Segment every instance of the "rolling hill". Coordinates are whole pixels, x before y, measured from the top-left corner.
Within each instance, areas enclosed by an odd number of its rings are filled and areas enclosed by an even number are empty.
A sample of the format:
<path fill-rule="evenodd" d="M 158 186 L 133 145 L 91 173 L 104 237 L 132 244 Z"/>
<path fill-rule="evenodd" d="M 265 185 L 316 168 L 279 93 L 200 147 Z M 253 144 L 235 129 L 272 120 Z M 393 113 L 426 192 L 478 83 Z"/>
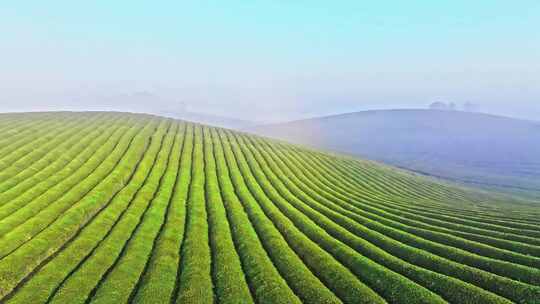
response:
<path fill-rule="evenodd" d="M 484 114 L 456 111 L 420 110 L 378 110 L 352 113 L 304 120 L 272 125 L 265 125 L 247 129 L 251 132 L 323 149 L 342 152 L 390 164 L 429 175 L 507 192 L 517 193 L 540 198 L 540 123 Z"/>
<path fill-rule="evenodd" d="M 149 115 L 108 112 L 51 112 L 41 113 L 0 114 L 0 303 L 437 303 L 540 303 L 540 205 L 459 186 L 369 161 L 325 153 L 238 132 Z"/>

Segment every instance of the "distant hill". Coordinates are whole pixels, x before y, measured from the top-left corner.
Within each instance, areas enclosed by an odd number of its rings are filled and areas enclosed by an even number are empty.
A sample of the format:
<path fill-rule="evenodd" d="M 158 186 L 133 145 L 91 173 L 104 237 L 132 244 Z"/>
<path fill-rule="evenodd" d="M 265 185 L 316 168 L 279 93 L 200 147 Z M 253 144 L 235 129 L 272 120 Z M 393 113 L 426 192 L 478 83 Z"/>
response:
<path fill-rule="evenodd" d="M 342 152 L 369 158 L 430 175 L 512 192 L 532 194 L 536 197 L 540 196 L 540 123 L 484 114 L 457 111 L 421 110 L 378 110 L 344 114 L 271 125 L 258 126 L 247 130 L 258 134 L 324 149 Z"/>
<path fill-rule="evenodd" d="M 249 121 L 206 113 L 191 109 L 190 104 L 181 101 L 177 101 L 146 91 L 128 94 L 112 96 L 105 99 L 107 104 L 115 104 L 119 108 L 129 110 L 130 112 L 149 113 L 167 117 L 189 121 L 208 125 L 238 130 L 256 125 L 257 123 Z"/>
<path fill-rule="evenodd" d="M 255 126 L 257 123 L 255 122 L 233 118 L 228 117 L 209 114 L 186 111 L 158 111 L 158 115 L 194 122 L 212 126 L 238 130 Z"/>

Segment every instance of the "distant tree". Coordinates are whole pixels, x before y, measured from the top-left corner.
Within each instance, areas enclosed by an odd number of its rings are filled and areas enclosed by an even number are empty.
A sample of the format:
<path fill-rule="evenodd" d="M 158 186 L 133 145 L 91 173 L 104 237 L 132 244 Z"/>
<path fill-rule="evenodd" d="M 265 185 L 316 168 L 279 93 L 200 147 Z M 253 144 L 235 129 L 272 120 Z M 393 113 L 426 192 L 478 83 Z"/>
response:
<path fill-rule="evenodd" d="M 446 103 L 442 102 L 433 102 L 433 103 L 429 105 L 429 108 L 433 110 L 456 110 L 457 108 L 456 104 L 453 102 Z"/>
<path fill-rule="evenodd" d="M 446 103 L 442 102 L 434 102 L 429 105 L 429 107 L 430 109 L 435 110 L 448 110 L 448 105 Z"/>

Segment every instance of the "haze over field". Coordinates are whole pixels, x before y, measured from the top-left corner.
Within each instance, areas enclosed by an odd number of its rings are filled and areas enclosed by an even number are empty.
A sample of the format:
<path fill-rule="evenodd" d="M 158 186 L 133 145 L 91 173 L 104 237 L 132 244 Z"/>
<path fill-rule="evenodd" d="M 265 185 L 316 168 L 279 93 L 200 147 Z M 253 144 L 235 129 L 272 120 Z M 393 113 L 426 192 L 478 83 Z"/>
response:
<path fill-rule="evenodd" d="M 341 1 L 331 4 L 326 1 L 259 1 L 255 3 L 235 0 L 226 3 L 191 1 L 163 1 L 158 5 L 129 1 L 94 1 L 83 3 L 68 1 L 41 2 L 3 2 L 0 6 L 1 47 L 0 66 L 0 111 L 113 109 L 144 112 L 174 108 L 183 103 L 194 112 L 261 122 L 275 122 L 371 109 L 422 108 L 435 101 L 472 102 L 479 105 L 479 111 L 540 121 L 540 4 L 537 0 L 512 1 L 448 1 L 444 3 L 425 1 Z M 128 96 L 146 91 L 162 99 L 162 103 L 147 103 Z"/>

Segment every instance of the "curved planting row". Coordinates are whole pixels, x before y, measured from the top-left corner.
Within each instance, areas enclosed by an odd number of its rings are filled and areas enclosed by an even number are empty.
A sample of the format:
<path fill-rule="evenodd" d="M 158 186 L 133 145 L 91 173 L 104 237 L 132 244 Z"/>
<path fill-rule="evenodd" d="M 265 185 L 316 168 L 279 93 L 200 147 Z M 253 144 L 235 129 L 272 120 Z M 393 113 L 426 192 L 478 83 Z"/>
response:
<path fill-rule="evenodd" d="M 489 275 L 473 269 L 469 269 L 460 264 L 451 263 L 436 256 L 431 257 L 423 252 L 412 249 L 405 245 L 407 239 L 397 231 L 390 229 L 379 229 L 378 223 L 374 221 L 358 221 L 367 227 L 363 227 L 355 224 L 350 220 L 345 217 L 340 217 L 336 212 L 331 212 L 328 203 L 323 204 L 328 208 L 319 205 L 325 201 L 319 196 L 317 201 L 310 199 L 306 193 L 303 193 L 290 182 L 284 181 L 295 194 L 306 202 L 311 202 L 311 206 L 322 213 L 327 215 L 342 226 L 352 232 L 358 231 L 357 235 L 364 238 L 377 246 L 390 252 L 393 256 L 400 257 L 403 253 L 403 257 L 411 262 L 427 268 L 440 272 L 444 274 L 451 275 L 476 285 L 485 285 L 489 290 L 495 282 L 500 282 L 499 286 L 493 286 L 493 291 L 520 300 L 524 293 L 530 293 L 530 298 L 534 298 L 538 296 L 538 288 L 531 287 L 494 276 Z M 514 275 L 533 284 L 538 284 L 539 273 L 536 269 L 507 264 L 501 264 L 506 266 L 508 276 Z M 377 235 L 376 231 L 381 231 L 401 241 L 402 244 L 391 245 L 393 241 L 386 239 L 381 235 Z M 359 219 L 352 213 L 346 214 L 352 219 Z M 273 172 L 281 172 L 275 166 Z M 486 263 L 487 267 L 496 267 Z M 413 240 L 417 240 L 412 236 L 408 239 Z M 289 174 L 282 174 L 279 176 L 289 176 Z M 290 202 L 294 199 L 291 195 Z M 452 248 L 448 248 L 445 250 L 452 250 Z M 414 259 L 410 258 L 415 255 Z M 419 244 L 425 244 L 421 242 Z"/>
<path fill-rule="evenodd" d="M 16 184 L 18 180 L 23 180 L 27 177 L 39 172 L 45 168 L 50 164 L 58 160 L 63 159 L 71 160 L 74 156 L 68 153 L 74 145 L 78 145 L 82 142 L 89 144 L 88 139 L 92 139 L 100 134 L 104 133 L 113 128 L 112 119 L 97 119 L 84 122 L 73 128 L 64 134 L 57 136 L 44 145 L 41 145 L 30 153 L 14 161 L 0 173 L 0 181 L 8 181 L 12 184 Z M 0 193 L 10 188 L 0 184 Z M 98 123 L 98 128 L 95 127 Z"/>
<path fill-rule="evenodd" d="M 540 221 L 533 216 L 540 213 L 540 207 L 534 203 L 452 185 L 372 162 L 328 154 L 232 131 L 148 115 L 100 112 L 0 114 L 0 216 L 0 303 L 352 303 L 540 303 Z"/>
<path fill-rule="evenodd" d="M 403 200 L 401 197 L 397 196 L 391 198 L 383 199 L 373 195 L 371 190 L 366 190 L 359 192 L 355 189 L 354 185 L 350 185 L 347 179 L 335 174 L 331 169 L 319 173 L 319 176 L 324 176 L 312 180 L 324 184 L 334 191 L 339 192 L 353 201 L 362 201 L 363 204 L 367 202 L 374 201 L 376 206 L 395 215 L 406 215 L 410 219 L 419 219 L 421 222 L 428 223 L 435 227 L 444 227 L 458 232 L 454 232 L 459 235 L 476 234 L 502 239 L 506 239 L 512 241 L 522 242 L 528 244 L 537 245 L 539 241 L 537 238 L 527 236 L 484 229 L 437 219 L 420 215 L 416 211 L 412 212 L 404 211 L 396 201 Z M 315 162 L 324 168 L 324 164 L 319 164 L 317 159 L 308 159 L 301 157 L 303 161 Z M 512 242 L 510 246 L 515 246 Z"/>

